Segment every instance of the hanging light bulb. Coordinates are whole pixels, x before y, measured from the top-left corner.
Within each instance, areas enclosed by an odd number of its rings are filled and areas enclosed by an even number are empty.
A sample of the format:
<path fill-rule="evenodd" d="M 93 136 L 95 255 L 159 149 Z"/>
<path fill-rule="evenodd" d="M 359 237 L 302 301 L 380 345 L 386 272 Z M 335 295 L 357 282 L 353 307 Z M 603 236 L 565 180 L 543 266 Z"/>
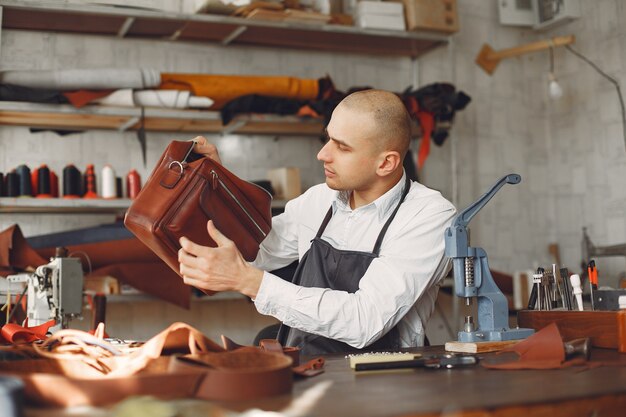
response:
<path fill-rule="evenodd" d="M 555 75 L 554 74 L 554 53 L 552 45 L 549 50 L 550 67 L 549 76 L 548 74 L 549 82 L 548 86 L 549 90 L 549 95 L 551 99 L 556 100 L 563 96 L 563 91 L 561 87 L 558 83 Z"/>
<path fill-rule="evenodd" d="M 558 83 L 556 78 L 554 74 L 551 71 L 549 74 L 549 85 L 548 83 L 549 90 L 549 94 L 550 98 L 556 100 L 562 97 L 563 95 L 563 90 L 559 83 Z"/>

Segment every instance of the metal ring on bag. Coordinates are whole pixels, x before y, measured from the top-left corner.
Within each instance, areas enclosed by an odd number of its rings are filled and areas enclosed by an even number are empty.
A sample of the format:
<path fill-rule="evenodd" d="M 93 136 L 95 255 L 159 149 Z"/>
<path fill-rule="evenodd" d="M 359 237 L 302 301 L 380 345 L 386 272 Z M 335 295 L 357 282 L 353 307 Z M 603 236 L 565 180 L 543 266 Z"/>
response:
<path fill-rule="evenodd" d="M 175 164 L 179 166 L 180 168 L 180 174 L 182 175 L 184 171 L 184 167 L 182 163 L 178 161 L 173 161 L 168 165 L 168 169 L 171 169 L 172 165 Z"/>

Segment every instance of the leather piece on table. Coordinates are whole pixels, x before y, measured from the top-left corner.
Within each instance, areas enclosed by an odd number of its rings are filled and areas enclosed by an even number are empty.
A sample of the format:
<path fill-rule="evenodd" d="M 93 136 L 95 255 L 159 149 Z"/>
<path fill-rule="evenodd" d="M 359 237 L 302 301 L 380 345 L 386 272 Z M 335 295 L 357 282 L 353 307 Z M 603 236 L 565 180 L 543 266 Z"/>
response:
<path fill-rule="evenodd" d="M 221 334 L 222 345 L 225 350 L 232 351 L 243 348 L 257 348 L 267 352 L 280 353 L 290 357 L 292 360 L 294 366 L 298 366 L 300 363 L 300 348 L 296 347 L 284 347 L 275 339 L 263 339 L 259 342 L 259 346 L 246 346 L 238 344 L 231 339 Z"/>
<path fill-rule="evenodd" d="M 506 369 L 510 370 L 519 369 L 558 369 L 586 363 L 585 358 L 576 358 L 566 361 L 565 351 L 562 338 L 556 324 L 552 323 L 529 337 L 513 345 L 502 350 L 498 354 L 506 352 L 515 352 L 518 356 L 518 360 L 499 363 L 493 363 L 489 361 L 481 361 L 482 366 L 492 369 Z"/>
<path fill-rule="evenodd" d="M 317 98 L 319 89 L 317 79 L 301 79 L 293 77 L 279 76 L 249 76 L 167 73 L 161 73 L 161 84 L 158 89 L 172 89 L 192 91 L 195 95 L 208 97 L 215 101 L 211 109 L 221 109 L 224 104 L 238 97 L 251 94 L 256 94 L 274 97 L 302 100 L 313 100 Z"/>
<path fill-rule="evenodd" d="M 259 347 L 249 346 L 245 346 L 238 344 L 228 337 L 221 335 L 223 347 L 228 351 L 233 351 L 241 349 L 259 349 L 263 351 L 281 354 L 292 358 L 292 371 L 295 376 L 306 377 L 310 377 L 318 375 L 324 372 L 325 359 L 321 357 L 314 358 L 303 364 L 300 364 L 300 353 L 301 349 L 297 347 L 283 346 L 275 339 L 263 339 L 259 341 Z"/>
<path fill-rule="evenodd" d="M 171 363 L 170 370 L 177 372 L 194 371 L 200 371 L 204 376 L 195 395 L 198 398 L 207 400 L 236 401 L 256 399 L 270 396 L 290 393 L 293 386 L 293 380 L 291 368 L 292 364 L 291 358 L 281 353 L 268 352 L 252 347 L 246 347 L 223 353 L 209 353 L 183 356 L 175 358 Z"/>
<path fill-rule="evenodd" d="M 185 308 L 189 308 L 191 289 L 182 282 L 179 276 L 164 263 L 148 248 L 135 237 L 129 239 L 115 240 L 75 245 L 65 245 L 70 253 L 81 259 L 85 269 L 88 264 L 85 260 L 85 253 L 89 258 L 93 270 L 85 277 L 96 277 L 111 276 L 146 293 L 170 302 Z M 40 265 L 48 263 L 48 259 L 54 255 L 55 248 L 47 248 L 33 249 L 24 237 L 18 225 L 14 225 L 0 232 L 0 275 L 4 276 L 12 274 L 14 269 L 20 270 L 33 269 Z"/>
<path fill-rule="evenodd" d="M 66 353 L 76 337 L 80 337 L 80 331 L 69 331 L 67 344 L 60 336 L 50 341 L 59 342 L 64 347 L 59 351 L 57 360 L 53 359 L 56 354 L 46 352 L 47 358 L 6 362 L 0 362 L 0 368 L 5 373 L 19 376 L 24 382 L 26 399 L 34 404 L 59 406 L 102 405 L 118 402 L 131 395 L 149 395 L 164 399 L 193 397 L 225 401 L 250 399 L 289 393 L 293 385 L 291 369 L 292 360 L 285 355 L 265 352 L 255 348 L 245 348 L 229 353 L 194 328 L 184 323 L 174 323 L 137 349 L 123 356 L 108 356 L 111 371 L 105 374 L 92 367 L 78 354 L 69 358 Z"/>

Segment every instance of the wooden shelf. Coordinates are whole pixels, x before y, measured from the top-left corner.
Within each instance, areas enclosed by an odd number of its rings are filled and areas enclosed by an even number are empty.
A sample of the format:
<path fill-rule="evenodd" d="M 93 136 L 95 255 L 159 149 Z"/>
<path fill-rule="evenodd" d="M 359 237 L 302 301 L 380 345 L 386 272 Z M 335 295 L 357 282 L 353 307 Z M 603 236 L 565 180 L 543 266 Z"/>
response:
<path fill-rule="evenodd" d="M 20 197 L 16 198 L 8 197 L 0 198 L 0 213 L 55 213 L 59 214 L 84 213 L 122 213 L 129 207 L 131 200 L 127 199 L 77 199 L 47 198 L 43 199 L 27 197 Z"/>
<path fill-rule="evenodd" d="M 322 122 L 316 119 L 293 116 L 261 115 L 254 114 L 237 116 L 230 124 L 223 126 L 219 112 L 211 111 L 152 108 L 145 108 L 144 114 L 146 131 L 216 133 L 227 134 L 231 133 L 244 134 L 279 135 L 320 136 L 323 129 Z M 104 129 L 123 131 L 139 129 L 140 125 L 141 109 L 133 107 L 116 107 L 92 105 L 76 108 L 70 105 L 65 105 L 0 101 L 0 125 L 15 125 L 49 129 L 79 130 Z"/>
<path fill-rule="evenodd" d="M 77 199 L 47 198 L 43 199 L 28 197 L 4 197 L 0 199 L 0 213 L 36 213 L 63 214 L 82 213 L 87 214 L 91 213 L 96 214 L 108 213 L 115 214 L 124 213 L 133 200 L 127 199 Z M 285 200 L 272 200 L 271 207 L 275 209 L 284 209 L 286 202 Z"/>
<path fill-rule="evenodd" d="M 402 56 L 417 57 L 448 42 L 447 36 L 435 33 L 361 29 L 351 26 L 261 21 L 207 14 L 183 14 L 105 6 L 67 4 L 58 1 L 0 0 L 2 11 L 2 27 L 8 29 L 35 30 L 83 34 L 106 35 L 131 38 L 142 38 L 177 41 L 218 43 L 224 45 L 239 45 L 279 47 L 337 52 L 347 52 L 374 55 Z"/>

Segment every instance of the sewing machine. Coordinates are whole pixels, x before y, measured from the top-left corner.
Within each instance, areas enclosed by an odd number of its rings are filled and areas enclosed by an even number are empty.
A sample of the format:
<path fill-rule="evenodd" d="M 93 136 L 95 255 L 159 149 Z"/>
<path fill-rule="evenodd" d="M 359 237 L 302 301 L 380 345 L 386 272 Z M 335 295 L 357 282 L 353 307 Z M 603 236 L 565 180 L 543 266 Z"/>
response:
<path fill-rule="evenodd" d="M 7 276 L 9 283 L 21 283 L 25 288 L 27 296 L 27 310 L 28 326 L 31 327 L 42 324 L 52 319 L 56 319 L 56 325 L 51 328 L 52 332 L 61 328 L 67 328 L 70 319 L 81 315 L 83 298 L 83 271 L 79 259 L 68 257 L 64 248 L 58 248 L 56 256 L 47 264 L 39 266 L 34 273 L 23 273 Z"/>
<path fill-rule="evenodd" d="M 452 259 L 456 295 L 465 298 L 467 306 L 471 305 L 472 298 L 478 298 L 477 315 L 477 325 L 475 329 L 473 316 L 466 316 L 464 329 L 458 333 L 458 341 L 465 342 L 500 341 L 522 339 L 532 334 L 534 330 L 521 328 L 510 329 L 508 325 L 508 304 L 506 298 L 497 286 L 490 272 L 486 252 L 481 248 L 469 247 L 469 233 L 467 226 L 470 221 L 486 204 L 504 184 L 518 184 L 522 178 L 516 174 L 510 174 L 503 177 L 485 194 L 455 217 L 452 224 L 445 232 L 445 255 Z"/>

